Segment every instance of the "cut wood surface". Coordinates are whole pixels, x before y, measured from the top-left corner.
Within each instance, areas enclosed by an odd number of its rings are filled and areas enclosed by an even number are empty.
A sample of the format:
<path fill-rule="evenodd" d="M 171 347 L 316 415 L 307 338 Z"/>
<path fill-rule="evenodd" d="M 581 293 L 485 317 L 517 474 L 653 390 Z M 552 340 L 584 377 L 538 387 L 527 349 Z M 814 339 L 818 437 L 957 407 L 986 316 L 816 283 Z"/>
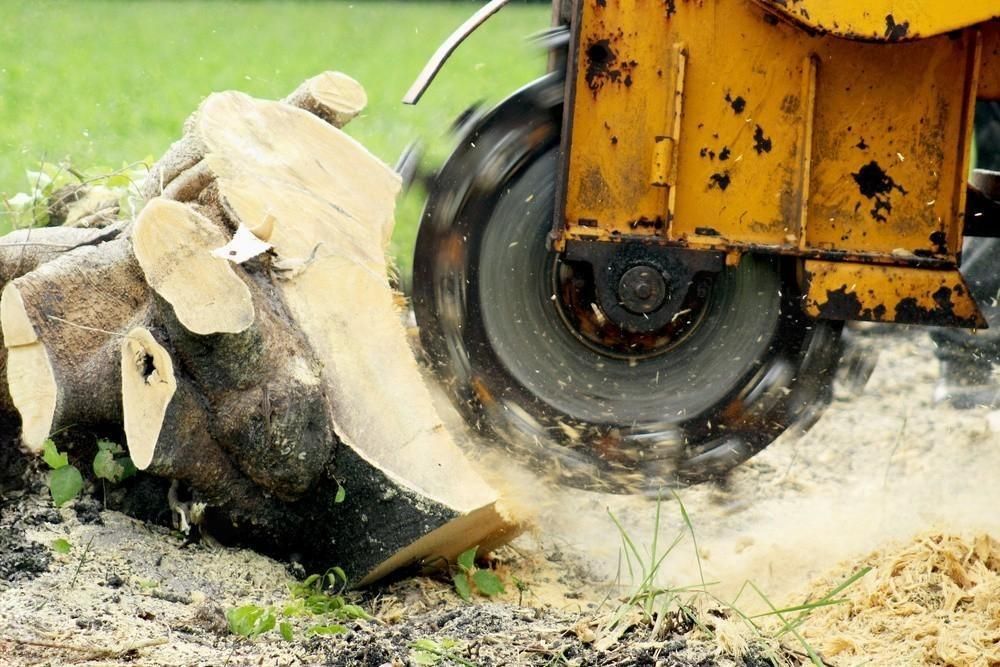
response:
<path fill-rule="evenodd" d="M 192 501 L 204 504 L 204 531 L 257 544 L 270 551 L 297 552 L 316 565 L 344 567 L 354 583 L 368 583 L 399 568 L 448 559 L 475 545 L 486 551 L 513 537 L 520 525 L 454 442 L 436 412 L 410 349 L 389 281 L 385 256 L 400 179 L 394 172 L 338 128 L 360 112 L 366 102 L 362 87 L 344 74 L 324 73 L 305 82 L 283 102 L 264 101 L 236 92 L 212 94 L 185 123 L 184 135 L 153 168 L 142 189 L 149 202 L 113 239 L 73 248 L 21 251 L 24 275 L 8 264 L 0 267 L 7 280 L 0 305 L 10 396 L 23 422 L 22 446 L 36 453 L 52 432 L 120 429 L 137 468 L 183 484 Z M 72 230 L 64 245 L 79 244 L 91 230 Z M 9 258 L 0 239 L 0 263 Z M 50 229 L 52 243 L 63 243 Z"/>

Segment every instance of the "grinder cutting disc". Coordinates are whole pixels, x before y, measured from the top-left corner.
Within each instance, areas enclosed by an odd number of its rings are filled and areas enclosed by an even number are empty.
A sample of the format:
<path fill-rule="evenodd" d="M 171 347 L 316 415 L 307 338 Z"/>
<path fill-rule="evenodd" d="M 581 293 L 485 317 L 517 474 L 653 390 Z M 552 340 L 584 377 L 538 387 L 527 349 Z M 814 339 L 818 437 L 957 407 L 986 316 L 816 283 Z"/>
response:
<path fill-rule="evenodd" d="M 793 271 L 779 259 L 748 255 L 735 267 L 696 277 L 678 314 L 656 331 L 635 332 L 615 326 L 594 301 L 592 268 L 550 251 L 547 243 L 556 203 L 562 80 L 555 74 L 524 88 L 489 113 L 467 123 L 461 143 L 436 178 L 425 209 L 414 260 L 414 305 L 423 345 L 463 415 L 516 456 L 555 475 L 559 481 L 584 488 L 629 492 L 652 492 L 664 486 L 696 482 L 718 476 L 770 443 L 789 427 L 813 419 L 828 401 L 833 372 L 840 350 L 837 324 L 811 321 L 801 315 L 791 288 Z"/>

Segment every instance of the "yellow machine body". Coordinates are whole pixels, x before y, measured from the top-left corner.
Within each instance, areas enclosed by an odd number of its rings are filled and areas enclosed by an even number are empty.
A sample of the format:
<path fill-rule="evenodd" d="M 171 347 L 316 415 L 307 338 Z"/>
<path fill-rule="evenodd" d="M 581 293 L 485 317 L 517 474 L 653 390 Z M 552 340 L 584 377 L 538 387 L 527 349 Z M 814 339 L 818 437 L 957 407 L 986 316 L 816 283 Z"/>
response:
<path fill-rule="evenodd" d="M 564 135 L 563 201 L 553 239 L 558 250 L 568 241 L 643 242 L 724 251 L 732 262 L 747 251 L 803 257 L 802 279 L 808 313 L 821 317 L 982 327 L 986 324 L 958 271 L 962 244 L 975 101 L 1000 97 L 1000 35 L 994 2 L 943 3 L 896 0 L 579 0 L 574 20 Z"/>
<path fill-rule="evenodd" d="M 1000 8 L 994 0 L 961 0 L 957 2 L 945 2 L 936 0 L 760 0 L 762 4 L 790 17 L 815 31 L 856 39 L 885 40 L 896 41 L 929 37 L 983 23 L 1000 16 Z"/>

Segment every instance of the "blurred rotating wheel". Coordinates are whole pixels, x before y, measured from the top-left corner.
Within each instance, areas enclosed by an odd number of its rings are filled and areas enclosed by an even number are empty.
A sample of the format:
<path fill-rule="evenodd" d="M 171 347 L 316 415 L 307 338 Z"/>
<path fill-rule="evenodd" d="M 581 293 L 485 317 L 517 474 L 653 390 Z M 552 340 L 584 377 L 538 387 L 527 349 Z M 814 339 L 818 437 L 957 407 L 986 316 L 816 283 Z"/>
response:
<path fill-rule="evenodd" d="M 414 307 L 424 347 L 453 400 L 467 420 L 513 456 L 565 484 L 593 490 L 641 493 L 718 478 L 792 427 L 809 425 L 826 405 L 840 349 L 838 324 L 812 321 L 801 314 L 794 288 L 794 265 L 774 257 L 746 255 L 738 265 L 713 275 L 697 275 L 678 314 L 658 331 L 635 333 L 614 326 L 595 303 L 592 269 L 550 251 L 547 243 L 555 208 L 563 81 L 554 75 L 530 85 L 471 123 L 432 186 L 418 236 L 414 264 Z"/>

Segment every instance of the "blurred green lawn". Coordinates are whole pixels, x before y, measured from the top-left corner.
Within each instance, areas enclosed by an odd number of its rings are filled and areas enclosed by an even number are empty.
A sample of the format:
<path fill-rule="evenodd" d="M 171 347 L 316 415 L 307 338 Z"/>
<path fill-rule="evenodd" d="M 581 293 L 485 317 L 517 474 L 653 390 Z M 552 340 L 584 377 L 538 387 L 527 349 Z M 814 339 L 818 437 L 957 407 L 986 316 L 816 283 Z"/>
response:
<path fill-rule="evenodd" d="M 269 0 L 0 0 L 0 198 L 30 189 L 24 170 L 67 158 L 79 168 L 109 167 L 160 155 L 180 134 L 182 122 L 207 93 L 234 88 L 269 99 L 286 95 L 302 80 L 325 69 L 339 69 L 360 80 L 367 90 L 370 106 L 346 130 L 391 165 L 409 141 L 418 137 L 431 140 L 431 161 L 445 156 L 448 144 L 441 137 L 453 118 L 475 100 L 496 100 L 542 73 L 545 58 L 526 44 L 524 38 L 548 25 L 550 8 L 547 4 L 509 5 L 462 45 L 417 107 L 406 107 L 398 101 L 439 42 L 482 4 L 478 2 L 408 2 Z M 420 209 L 419 195 L 413 194 L 400 203 L 393 249 L 403 273 L 407 272 Z"/>

